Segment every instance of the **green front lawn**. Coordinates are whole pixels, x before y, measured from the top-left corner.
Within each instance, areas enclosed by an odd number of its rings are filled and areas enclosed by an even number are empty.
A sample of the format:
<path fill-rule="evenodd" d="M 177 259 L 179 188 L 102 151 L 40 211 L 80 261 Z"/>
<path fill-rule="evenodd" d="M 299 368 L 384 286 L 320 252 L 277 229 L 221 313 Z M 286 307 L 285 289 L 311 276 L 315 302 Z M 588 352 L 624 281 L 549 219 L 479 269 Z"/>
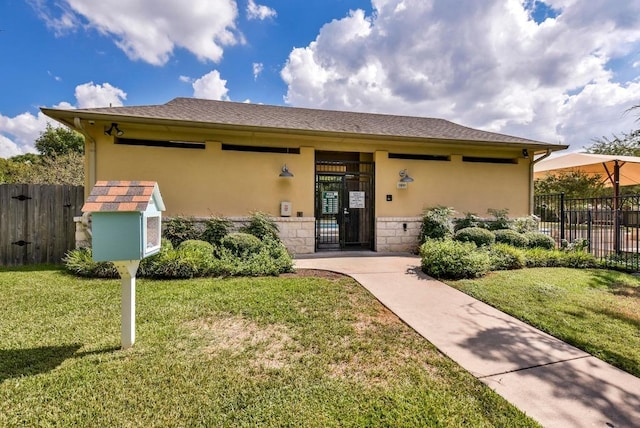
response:
<path fill-rule="evenodd" d="M 565 268 L 533 268 L 520 270 L 496 272 L 479 279 L 454 281 L 447 281 L 448 284 L 461 290 L 552 335 L 578 347 L 640 378 L 640 278 L 632 275 L 619 272 L 595 269 L 582 270 Z"/>
<path fill-rule="evenodd" d="M 137 305 L 137 343 L 131 350 L 120 351 L 120 281 L 77 279 L 55 268 L 0 271 L 0 426 L 323 426 L 538 426 L 446 357 L 394 316 L 351 279 L 335 276 L 324 278 L 304 277 L 204 279 L 165 281 L 138 280 Z"/>

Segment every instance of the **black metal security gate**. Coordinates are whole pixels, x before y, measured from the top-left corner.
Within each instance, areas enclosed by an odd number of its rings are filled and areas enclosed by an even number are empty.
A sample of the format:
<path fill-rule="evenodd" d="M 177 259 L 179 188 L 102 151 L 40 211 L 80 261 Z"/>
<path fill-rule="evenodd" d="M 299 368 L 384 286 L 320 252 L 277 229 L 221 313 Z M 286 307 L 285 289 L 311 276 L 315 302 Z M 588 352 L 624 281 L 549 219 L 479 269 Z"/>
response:
<path fill-rule="evenodd" d="M 322 250 L 373 249 L 374 166 L 373 162 L 345 161 L 316 161 L 316 188 L 315 207 L 316 229 L 316 250 Z"/>

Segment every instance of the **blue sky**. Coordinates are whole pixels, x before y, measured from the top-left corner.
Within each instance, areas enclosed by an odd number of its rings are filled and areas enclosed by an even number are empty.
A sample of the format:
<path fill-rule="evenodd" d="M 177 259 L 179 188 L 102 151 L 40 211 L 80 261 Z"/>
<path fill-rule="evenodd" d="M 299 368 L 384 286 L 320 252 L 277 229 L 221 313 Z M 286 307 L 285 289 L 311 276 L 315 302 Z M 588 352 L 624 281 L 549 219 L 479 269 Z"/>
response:
<path fill-rule="evenodd" d="M 0 11 L 0 158 L 34 150 L 33 142 L 48 122 L 38 107 L 86 108 L 113 105 L 161 104 L 179 96 L 271 104 L 446 118 L 463 125 L 555 143 L 569 144 L 574 151 L 590 143 L 590 139 L 639 128 L 638 112 L 624 113 L 630 106 L 640 104 L 640 2 L 636 0 L 547 0 L 237 0 L 3 0 Z"/>

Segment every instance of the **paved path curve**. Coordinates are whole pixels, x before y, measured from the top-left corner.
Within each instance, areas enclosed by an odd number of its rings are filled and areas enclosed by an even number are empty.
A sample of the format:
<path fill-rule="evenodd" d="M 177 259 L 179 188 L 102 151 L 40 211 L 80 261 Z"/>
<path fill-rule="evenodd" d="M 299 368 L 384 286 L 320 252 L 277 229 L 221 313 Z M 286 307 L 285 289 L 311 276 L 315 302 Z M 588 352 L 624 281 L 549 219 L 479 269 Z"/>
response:
<path fill-rule="evenodd" d="M 380 302 L 444 353 L 516 406 L 546 427 L 640 427 L 640 379 L 616 368 L 584 352 L 538 330 L 420 272 L 418 258 L 414 256 L 374 256 L 370 253 L 347 257 L 343 252 L 330 257 L 317 254 L 310 258 L 295 260 L 295 267 L 329 270 L 351 276 L 374 295 Z"/>

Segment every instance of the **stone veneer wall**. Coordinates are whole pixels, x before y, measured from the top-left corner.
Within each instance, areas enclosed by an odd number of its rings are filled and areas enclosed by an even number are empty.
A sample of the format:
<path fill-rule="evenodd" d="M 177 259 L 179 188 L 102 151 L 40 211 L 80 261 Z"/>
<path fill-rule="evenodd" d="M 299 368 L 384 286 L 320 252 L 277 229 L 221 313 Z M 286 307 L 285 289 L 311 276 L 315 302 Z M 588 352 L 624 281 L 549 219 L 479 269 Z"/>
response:
<path fill-rule="evenodd" d="M 280 232 L 280 236 L 287 249 L 293 254 L 307 254 L 315 252 L 315 218 L 311 217 L 274 217 L 273 219 L 278 226 Z M 75 238 L 76 240 L 76 248 L 83 248 L 91 246 L 91 241 L 90 220 L 88 216 L 74 217 L 76 228 Z M 232 217 L 228 219 L 234 223 L 233 229 L 236 230 L 245 224 L 249 219 L 248 217 Z M 195 222 L 204 223 L 208 218 L 194 218 Z M 166 221 L 166 217 L 162 220 Z"/>
<path fill-rule="evenodd" d="M 422 217 L 378 217 L 376 220 L 376 251 L 381 252 L 417 252 L 419 237 L 422 221 Z"/>

